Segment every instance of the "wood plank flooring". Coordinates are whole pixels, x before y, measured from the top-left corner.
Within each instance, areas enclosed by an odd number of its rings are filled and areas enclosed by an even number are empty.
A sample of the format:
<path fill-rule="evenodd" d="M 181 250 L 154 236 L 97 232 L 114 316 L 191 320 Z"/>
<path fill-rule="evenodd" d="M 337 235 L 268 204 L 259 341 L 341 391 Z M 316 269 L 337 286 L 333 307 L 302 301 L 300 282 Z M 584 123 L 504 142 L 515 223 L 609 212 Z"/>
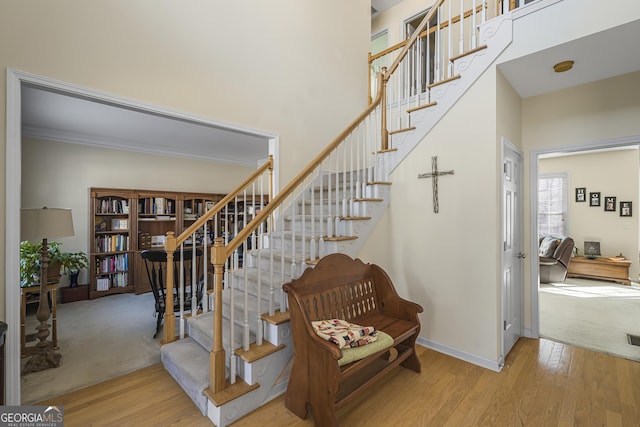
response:
<path fill-rule="evenodd" d="M 498 373 L 475 366 L 422 347 L 417 348 L 423 366 L 421 375 L 399 367 L 367 393 L 339 410 L 337 414 L 342 426 L 528 426 L 640 426 L 640 363 L 549 341 L 521 338 L 507 358 L 504 369 Z M 201 414 L 161 365 L 155 366 L 41 403 L 64 406 L 66 426 L 211 426 L 210 421 Z M 302 421 L 284 408 L 284 396 L 280 396 L 261 408 L 233 424 L 234 427 L 261 426 L 270 427 L 314 425 L 311 416 Z"/>

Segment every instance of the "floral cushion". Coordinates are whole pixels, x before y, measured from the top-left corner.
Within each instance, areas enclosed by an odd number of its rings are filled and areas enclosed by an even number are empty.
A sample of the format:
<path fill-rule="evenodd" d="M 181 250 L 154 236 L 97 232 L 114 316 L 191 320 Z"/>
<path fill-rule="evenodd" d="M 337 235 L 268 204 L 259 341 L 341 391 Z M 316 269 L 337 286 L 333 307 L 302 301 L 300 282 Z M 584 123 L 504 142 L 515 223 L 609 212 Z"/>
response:
<path fill-rule="evenodd" d="M 327 320 L 313 321 L 312 325 L 317 335 L 326 340 L 336 345 L 340 348 L 351 347 L 359 347 L 376 341 L 377 335 L 375 328 L 371 326 L 365 327 L 353 324 L 341 319 L 331 319 Z"/>

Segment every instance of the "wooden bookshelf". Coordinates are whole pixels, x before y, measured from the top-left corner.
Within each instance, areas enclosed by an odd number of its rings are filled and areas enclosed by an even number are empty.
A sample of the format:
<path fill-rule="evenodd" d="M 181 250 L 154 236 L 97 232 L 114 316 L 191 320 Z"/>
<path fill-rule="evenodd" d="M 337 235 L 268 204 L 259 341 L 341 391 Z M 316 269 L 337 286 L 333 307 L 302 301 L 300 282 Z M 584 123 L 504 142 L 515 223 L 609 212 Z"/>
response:
<path fill-rule="evenodd" d="M 91 189 L 91 228 L 89 266 L 90 271 L 89 294 L 90 299 L 113 294 L 133 292 L 132 272 L 133 266 L 133 249 L 135 242 L 135 237 L 132 232 L 134 224 L 131 212 L 133 192 L 125 190 L 105 189 Z"/>
<path fill-rule="evenodd" d="M 224 198 L 224 194 L 128 189 L 92 188 L 91 193 L 90 273 L 89 294 L 90 299 L 113 294 L 126 292 L 145 293 L 151 290 L 144 262 L 139 254 L 144 250 L 149 249 L 162 249 L 164 245 L 163 239 L 167 232 L 171 231 L 178 235 Z M 213 236 L 232 236 L 255 216 L 268 201 L 266 196 L 251 196 L 237 199 L 207 222 L 207 232 L 200 230 L 186 242 L 191 243 L 195 238 L 195 245 L 199 247 L 206 241 L 209 246 L 213 243 Z M 245 204 L 249 207 L 245 218 Z"/>

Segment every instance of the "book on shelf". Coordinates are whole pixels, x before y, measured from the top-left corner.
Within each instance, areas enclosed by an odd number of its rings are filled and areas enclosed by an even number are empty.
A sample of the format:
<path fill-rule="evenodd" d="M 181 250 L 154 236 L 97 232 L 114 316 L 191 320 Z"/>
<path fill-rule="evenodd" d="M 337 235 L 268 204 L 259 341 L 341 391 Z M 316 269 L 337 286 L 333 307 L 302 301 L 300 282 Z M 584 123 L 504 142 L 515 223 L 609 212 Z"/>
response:
<path fill-rule="evenodd" d="M 156 197 L 154 200 L 154 204 L 155 210 L 154 208 L 154 213 L 158 215 L 161 215 L 165 213 L 165 199 L 162 197 Z"/>
<path fill-rule="evenodd" d="M 170 215 L 157 215 L 156 219 L 159 220 L 168 220 L 172 219 Z M 175 219 L 175 218 L 176 217 L 172 218 Z"/>
<path fill-rule="evenodd" d="M 110 285 L 110 281 L 109 278 L 99 278 L 97 279 L 96 280 L 96 290 L 99 291 L 105 291 L 109 290 Z"/>
<path fill-rule="evenodd" d="M 127 230 L 128 228 L 128 219 L 119 219 L 115 218 L 111 220 L 111 230 Z"/>

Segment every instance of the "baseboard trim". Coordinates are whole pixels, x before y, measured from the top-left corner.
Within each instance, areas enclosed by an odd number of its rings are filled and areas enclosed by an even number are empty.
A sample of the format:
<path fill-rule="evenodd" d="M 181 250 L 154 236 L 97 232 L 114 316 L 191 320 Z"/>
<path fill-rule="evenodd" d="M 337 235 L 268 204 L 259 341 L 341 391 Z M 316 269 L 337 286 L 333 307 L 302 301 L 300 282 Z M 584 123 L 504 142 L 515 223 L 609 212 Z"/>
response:
<path fill-rule="evenodd" d="M 434 341 L 419 336 L 416 341 L 419 344 L 423 346 L 439 352 L 473 364 L 496 372 L 500 372 L 502 368 L 499 360 L 490 360 L 477 355 L 460 350 Z"/>

